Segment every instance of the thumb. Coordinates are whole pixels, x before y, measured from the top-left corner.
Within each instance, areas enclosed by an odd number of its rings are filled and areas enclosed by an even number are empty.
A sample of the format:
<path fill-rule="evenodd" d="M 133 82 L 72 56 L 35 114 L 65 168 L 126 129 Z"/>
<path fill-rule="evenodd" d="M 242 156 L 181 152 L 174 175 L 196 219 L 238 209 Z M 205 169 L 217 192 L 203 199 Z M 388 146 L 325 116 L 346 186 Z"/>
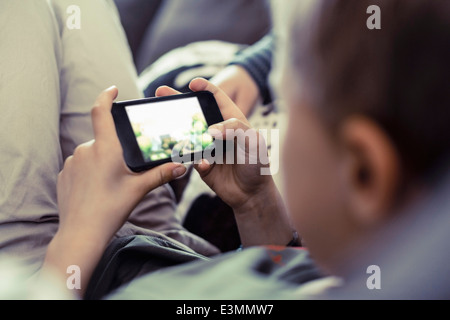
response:
<path fill-rule="evenodd" d="M 138 179 L 140 187 L 145 189 L 149 192 L 154 189 L 167 183 L 171 182 L 171 181 L 180 177 L 185 174 L 187 170 L 184 165 L 180 164 L 172 163 L 168 163 L 163 165 L 156 167 L 138 176 Z"/>
<path fill-rule="evenodd" d="M 195 164 L 194 167 L 195 168 L 202 178 L 208 175 L 212 168 L 212 166 L 207 159 L 202 159 L 200 163 L 199 164 Z"/>

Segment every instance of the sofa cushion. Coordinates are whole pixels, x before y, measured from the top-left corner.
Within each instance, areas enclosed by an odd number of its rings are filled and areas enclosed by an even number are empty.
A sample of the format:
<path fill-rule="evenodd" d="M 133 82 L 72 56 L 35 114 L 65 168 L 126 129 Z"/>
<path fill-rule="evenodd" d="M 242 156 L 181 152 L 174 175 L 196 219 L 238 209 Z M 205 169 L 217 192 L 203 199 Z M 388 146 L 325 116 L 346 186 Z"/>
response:
<path fill-rule="evenodd" d="M 242 44 L 252 44 L 264 36 L 270 29 L 270 12 L 268 2 L 264 0 L 182 0 L 166 0 L 161 6 L 151 25 L 147 29 L 136 59 L 137 66 L 139 73 L 164 54 L 175 48 L 181 47 L 193 42 L 208 40 L 218 40 Z"/>
<path fill-rule="evenodd" d="M 163 0 L 114 0 L 120 14 L 120 18 L 127 37 L 132 52 L 134 57 L 135 58 L 145 33 L 153 18 L 157 12 Z"/>

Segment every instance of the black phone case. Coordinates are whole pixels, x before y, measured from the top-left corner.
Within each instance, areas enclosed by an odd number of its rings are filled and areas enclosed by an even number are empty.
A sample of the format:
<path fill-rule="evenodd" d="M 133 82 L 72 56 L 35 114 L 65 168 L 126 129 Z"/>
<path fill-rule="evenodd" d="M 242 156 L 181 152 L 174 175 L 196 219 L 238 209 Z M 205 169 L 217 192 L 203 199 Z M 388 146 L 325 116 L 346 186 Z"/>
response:
<path fill-rule="evenodd" d="M 201 108 L 207 122 L 208 126 L 224 121 L 221 113 L 213 94 L 206 91 L 196 92 L 171 96 L 155 98 L 149 98 L 136 100 L 117 102 L 113 104 L 112 113 L 115 124 L 118 137 L 123 149 L 124 158 L 127 165 L 133 172 L 142 172 L 172 161 L 171 158 L 155 161 L 145 162 L 132 128 L 130 121 L 126 112 L 125 107 L 166 101 L 177 100 L 188 98 L 197 97 Z M 203 156 L 205 151 L 201 151 L 201 155 L 196 153 L 191 153 L 191 162 Z M 216 149 L 224 150 L 225 143 Z M 215 150 L 207 152 L 215 156 Z M 218 146 L 215 141 L 215 147 Z"/>

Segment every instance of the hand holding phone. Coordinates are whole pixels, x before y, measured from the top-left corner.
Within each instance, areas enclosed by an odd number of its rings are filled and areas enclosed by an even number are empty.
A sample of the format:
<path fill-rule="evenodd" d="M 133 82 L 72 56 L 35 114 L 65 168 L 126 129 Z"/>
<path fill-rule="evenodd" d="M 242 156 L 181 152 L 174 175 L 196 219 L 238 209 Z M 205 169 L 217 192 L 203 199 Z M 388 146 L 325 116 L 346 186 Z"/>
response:
<path fill-rule="evenodd" d="M 208 91 L 213 95 L 223 117 L 225 121 L 216 124 L 212 126 L 216 144 L 226 149 L 222 155 L 225 159 L 220 159 L 220 152 L 213 158 L 214 162 L 208 160 L 194 166 L 206 184 L 213 189 L 220 198 L 234 209 L 236 209 L 249 202 L 256 195 L 258 190 L 263 190 L 266 195 L 267 187 L 272 188 L 274 184 L 271 176 L 261 175 L 261 168 L 268 167 L 260 162 L 250 164 L 249 158 L 251 150 L 246 145 L 250 140 L 237 138 L 237 136 L 244 135 L 253 131 L 256 137 L 259 137 L 258 131 L 254 130 L 241 111 L 231 99 L 226 95 L 224 91 L 205 79 L 194 79 L 190 85 L 190 89 L 196 92 L 201 91 Z M 180 93 L 170 87 L 161 87 L 156 92 L 157 96 L 176 96 Z M 258 154 L 264 150 L 267 150 L 265 143 L 260 144 L 264 139 L 258 138 L 254 140 L 258 145 L 256 149 L 253 145 L 253 151 L 258 150 Z M 246 153 L 241 157 L 246 159 L 245 164 L 239 163 L 237 161 L 238 154 Z M 231 147 L 235 148 L 232 153 Z"/>
<path fill-rule="evenodd" d="M 209 163 L 205 161 L 195 166 L 203 181 L 226 203 L 233 209 L 241 238 L 243 246 L 273 244 L 286 245 L 292 238 L 292 231 L 285 207 L 271 175 L 261 175 L 261 168 L 268 166 L 258 162 L 254 164 L 223 163 L 225 164 Z M 217 127 L 215 136 L 217 144 L 220 140 L 234 140 L 235 155 L 237 149 L 246 149 L 244 139 L 234 139 L 235 133 L 239 135 L 254 130 L 242 112 L 224 92 L 212 83 L 204 79 L 194 79 L 189 86 L 192 91 L 208 91 L 213 94 L 225 121 L 213 127 Z M 175 90 L 167 87 L 157 89 L 156 96 L 163 96 L 175 95 L 179 93 Z M 258 143 L 257 149 L 267 151 L 266 145 L 262 140 L 257 139 Z M 229 156 L 231 151 L 227 148 L 225 157 Z M 228 129 L 231 136 L 227 133 Z"/>
<path fill-rule="evenodd" d="M 57 233 L 49 245 L 44 266 L 50 266 L 51 270 L 60 271 L 62 275 L 66 274 L 67 266 L 74 264 L 80 267 L 81 271 L 81 293 L 87 287 L 90 277 L 109 242 L 113 236 L 123 225 L 133 210 L 147 193 L 179 177 L 185 173 L 186 169 L 183 165 L 169 163 L 140 174 L 135 174 L 128 169 L 123 158 L 123 150 L 116 134 L 116 130 L 111 112 L 112 105 L 118 94 L 117 88 L 113 87 L 103 92 L 97 99 L 92 110 L 92 121 L 95 139 L 76 148 L 73 155 L 66 160 L 63 169 L 58 177 L 57 192 L 59 215 L 59 227 Z"/>

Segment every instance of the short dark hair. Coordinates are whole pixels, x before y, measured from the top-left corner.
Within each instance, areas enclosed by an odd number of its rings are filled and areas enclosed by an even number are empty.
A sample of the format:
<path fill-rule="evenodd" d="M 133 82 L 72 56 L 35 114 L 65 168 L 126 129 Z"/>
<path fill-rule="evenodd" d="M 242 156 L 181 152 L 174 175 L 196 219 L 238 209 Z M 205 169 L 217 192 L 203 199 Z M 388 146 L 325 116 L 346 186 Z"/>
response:
<path fill-rule="evenodd" d="M 450 102 L 449 97 L 450 47 L 450 0 L 322 0 L 316 5 L 312 20 L 307 23 L 297 21 L 292 29 L 291 40 L 298 43 L 292 45 L 291 62 L 298 67 L 300 75 L 315 93 L 311 98 L 324 120 L 334 127 L 342 120 L 352 114 L 364 115 L 377 122 L 388 134 L 399 151 L 406 173 L 416 178 L 424 178 L 443 162 L 447 169 L 450 148 Z M 381 10 L 381 30 L 370 30 L 366 23 L 370 16 L 366 9 L 371 5 L 377 5 Z"/>

